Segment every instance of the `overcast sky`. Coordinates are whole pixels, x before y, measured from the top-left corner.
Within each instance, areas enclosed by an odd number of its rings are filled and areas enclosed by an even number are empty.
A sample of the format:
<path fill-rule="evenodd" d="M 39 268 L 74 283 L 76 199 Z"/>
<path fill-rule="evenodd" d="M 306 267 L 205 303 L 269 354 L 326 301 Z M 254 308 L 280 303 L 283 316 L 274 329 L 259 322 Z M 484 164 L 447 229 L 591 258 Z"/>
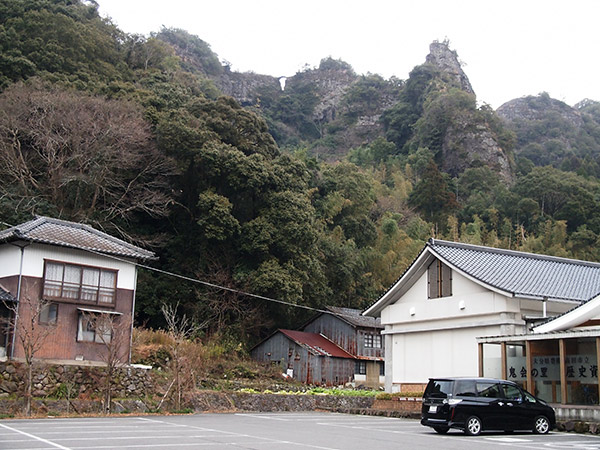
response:
<path fill-rule="evenodd" d="M 148 34 L 164 26 L 184 29 L 208 43 L 221 60 L 227 60 L 235 71 L 249 71 L 276 76 L 292 76 L 306 65 L 318 66 L 320 59 L 330 56 L 347 61 L 359 74 L 376 73 L 388 78 L 393 75 L 404 80 L 412 68 L 424 62 L 431 41 L 449 39 L 451 48 L 456 50 L 480 102 L 488 103 L 495 108 L 513 98 L 547 92 L 553 97 L 572 105 L 585 98 L 600 100 L 600 0 L 502 0 L 414 0 L 308 0 L 298 1 L 274 0 L 98 0 L 101 15 L 110 17 L 124 32 Z"/>

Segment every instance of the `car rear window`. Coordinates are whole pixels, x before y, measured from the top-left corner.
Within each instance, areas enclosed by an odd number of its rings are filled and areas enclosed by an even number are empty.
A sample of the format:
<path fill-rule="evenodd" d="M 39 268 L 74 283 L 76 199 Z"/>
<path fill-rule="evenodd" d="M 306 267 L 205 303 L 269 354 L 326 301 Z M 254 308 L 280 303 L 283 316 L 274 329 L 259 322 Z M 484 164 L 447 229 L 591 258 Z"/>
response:
<path fill-rule="evenodd" d="M 425 393 L 425 397 L 446 398 L 452 394 L 453 381 L 447 380 L 430 380 L 427 386 Z"/>
<path fill-rule="evenodd" d="M 467 396 L 473 397 L 477 396 L 476 384 L 474 380 L 458 380 L 454 383 L 456 384 L 455 393 L 456 396 Z"/>

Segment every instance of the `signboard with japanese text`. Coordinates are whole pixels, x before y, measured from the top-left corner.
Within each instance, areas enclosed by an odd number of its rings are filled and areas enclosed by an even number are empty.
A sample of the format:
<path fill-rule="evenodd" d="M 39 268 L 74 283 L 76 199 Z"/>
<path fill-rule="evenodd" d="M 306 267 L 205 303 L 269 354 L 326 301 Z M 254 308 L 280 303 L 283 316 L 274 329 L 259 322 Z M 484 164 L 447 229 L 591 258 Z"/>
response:
<path fill-rule="evenodd" d="M 567 379 L 570 381 L 579 381 L 583 383 L 598 383 L 598 368 L 596 355 L 581 354 L 579 355 L 569 355 L 565 358 Z M 537 356 L 533 358 L 533 367 L 531 373 L 534 379 L 539 380 L 560 381 L 560 359 L 558 355 L 553 356 Z M 527 377 L 526 360 L 525 356 L 507 357 L 507 379 L 515 381 L 525 381 Z"/>

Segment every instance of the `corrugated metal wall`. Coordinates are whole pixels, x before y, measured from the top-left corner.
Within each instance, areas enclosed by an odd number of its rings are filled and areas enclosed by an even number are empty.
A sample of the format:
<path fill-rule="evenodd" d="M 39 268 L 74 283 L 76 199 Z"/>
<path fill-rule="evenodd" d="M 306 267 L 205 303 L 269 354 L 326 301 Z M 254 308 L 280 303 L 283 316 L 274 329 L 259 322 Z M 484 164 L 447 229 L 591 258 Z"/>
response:
<path fill-rule="evenodd" d="M 286 373 L 286 369 L 293 369 L 293 377 L 302 382 L 311 384 L 328 385 L 338 385 L 349 381 L 353 378 L 354 370 L 354 359 L 337 358 L 313 355 L 305 348 L 297 344 L 282 333 L 278 332 L 254 348 L 251 353 L 252 357 L 258 361 L 275 363 L 280 366 L 282 373 Z"/>
<path fill-rule="evenodd" d="M 359 348 L 354 327 L 339 319 L 329 314 L 322 314 L 306 326 L 303 331 L 322 334 L 352 355 L 357 355 Z"/>
<path fill-rule="evenodd" d="M 381 348 L 365 348 L 365 334 L 376 334 L 380 335 L 382 329 L 374 328 L 355 328 L 342 320 L 329 314 L 323 314 L 306 326 L 303 331 L 322 334 L 352 355 L 381 358 L 384 358 L 384 340 L 382 335 L 380 339 Z"/>

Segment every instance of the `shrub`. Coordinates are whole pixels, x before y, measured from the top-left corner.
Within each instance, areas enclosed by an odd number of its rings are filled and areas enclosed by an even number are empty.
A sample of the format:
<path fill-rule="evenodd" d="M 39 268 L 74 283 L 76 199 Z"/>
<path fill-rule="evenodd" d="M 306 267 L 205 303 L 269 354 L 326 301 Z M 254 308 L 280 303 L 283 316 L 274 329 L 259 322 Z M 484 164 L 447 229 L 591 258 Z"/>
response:
<path fill-rule="evenodd" d="M 376 400 L 396 400 L 402 398 L 419 398 L 423 396 L 423 392 L 418 392 L 413 392 L 390 393 L 382 393 L 376 393 Z"/>

